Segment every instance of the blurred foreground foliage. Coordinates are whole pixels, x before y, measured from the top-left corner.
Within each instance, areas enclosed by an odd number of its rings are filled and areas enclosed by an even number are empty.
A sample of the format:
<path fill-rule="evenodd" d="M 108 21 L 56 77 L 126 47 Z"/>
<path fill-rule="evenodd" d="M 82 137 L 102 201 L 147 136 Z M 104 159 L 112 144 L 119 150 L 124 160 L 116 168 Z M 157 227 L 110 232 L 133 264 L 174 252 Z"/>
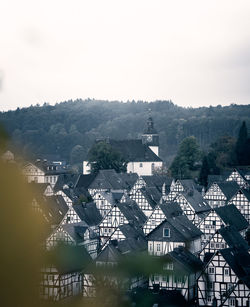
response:
<path fill-rule="evenodd" d="M 0 259 L 2 268 L 1 273 L 1 306 L 10 306 L 25 307 L 34 306 L 38 307 L 47 306 L 129 306 L 152 306 L 152 302 L 165 297 L 151 294 L 145 289 L 138 289 L 128 293 L 126 283 L 132 278 L 136 276 L 148 276 L 162 273 L 164 257 L 151 257 L 143 253 L 131 255 L 127 255 L 116 265 L 112 267 L 96 267 L 93 261 L 84 264 L 84 268 L 94 276 L 94 283 L 96 291 L 96 298 L 89 298 L 77 297 L 59 302 L 40 301 L 39 297 L 40 269 L 48 260 L 42 247 L 42 242 L 44 242 L 48 234 L 49 229 L 43 220 L 41 215 L 33 211 L 31 205 L 34 194 L 20 172 L 16 164 L 5 163 L 0 160 L 0 202 L 1 208 L 0 223 L 2 238 L 2 245 Z M 50 253 L 49 263 L 55 263 L 62 268 L 74 262 L 74 266 L 82 266 L 79 255 L 79 248 L 60 245 Z M 167 301 L 160 306 L 184 306 L 185 301 L 179 304 L 177 299 L 175 304 L 169 305 Z M 183 272 L 174 272 L 181 275 Z M 164 270 L 164 275 L 169 274 Z"/>

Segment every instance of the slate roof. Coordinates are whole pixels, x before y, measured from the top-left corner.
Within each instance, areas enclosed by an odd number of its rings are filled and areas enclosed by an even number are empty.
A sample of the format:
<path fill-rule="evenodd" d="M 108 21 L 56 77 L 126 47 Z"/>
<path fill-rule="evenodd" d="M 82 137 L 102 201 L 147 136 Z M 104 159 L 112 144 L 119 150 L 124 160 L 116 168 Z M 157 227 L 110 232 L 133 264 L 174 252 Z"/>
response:
<path fill-rule="evenodd" d="M 145 236 L 143 232 L 140 228 L 135 226 L 136 225 L 127 224 L 123 224 L 118 227 L 123 234 L 126 238 L 133 238 L 138 239 L 136 238 L 141 237 L 145 238 Z"/>
<path fill-rule="evenodd" d="M 141 236 L 137 238 L 131 238 L 131 237 L 124 240 L 118 242 L 118 249 L 122 254 L 126 254 L 135 252 L 139 252 L 146 251 L 148 247 L 147 244 L 147 240 Z"/>
<path fill-rule="evenodd" d="M 82 243 L 84 240 L 84 234 L 88 228 L 88 226 L 85 222 L 81 222 L 79 223 L 74 223 L 66 224 L 62 225 L 62 228 L 69 234 L 72 239 L 74 239 L 77 244 Z"/>
<path fill-rule="evenodd" d="M 197 189 L 197 185 L 198 186 L 194 181 L 193 179 L 179 179 L 178 181 L 180 182 L 186 192 L 190 190 L 194 190 Z"/>
<path fill-rule="evenodd" d="M 121 254 L 120 252 L 114 244 L 110 243 L 100 252 L 96 259 L 96 262 L 105 262 L 105 263 L 109 262 L 113 262 L 115 263 L 119 261 Z"/>
<path fill-rule="evenodd" d="M 69 171 L 61 166 L 62 165 L 57 165 L 49 162 L 45 160 L 39 160 L 39 159 L 34 162 L 29 162 L 25 164 L 25 166 L 29 164 L 29 163 L 32 164 L 37 167 L 45 173 L 45 175 L 57 175 L 65 173 L 69 173 Z M 48 169 L 49 168 L 51 169 Z"/>
<path fill-rule="evenodd" d="M 96 174 L 86 174 L 88 175 L 80 174 L 82 175 L 78 175 L 78 178 L 76 182 L 75 183 L 75 188 L 82 188 L 82 187 L 86 189 L 88 189 L 91 183 L 92 183 L 96 176 Z"/>
<path fill-rule="evenodd" d="M 175 261 L 175 262 L 180 268 L 182 271 L 184 268 L 184 271 L 189 273 L 189 274 L 197 272 L 202 270 L 203 268 L 203 262 L 197 257 L 190 252 L 182 246 L 180 246 L 176 248 L 171 252 L 167 254 Z M 196 281 L 194 278 L 194 283 L 196 283 Z"/>
<path fill-rule="evenodd" d="M 250 257 L 249 253 L 245 250 L 244 249 L 226 248 L 228 249 L 224 249 L 220 250 L 220 252 L 223 257 L 230 267 L 234 272 L 238 278 L 246 284 L 249 289 L 250 289 Z"/>
<path fill-rule="evenodd" d="M 130 162 L 162 162 L 162 161 L 147 145 L 143 144 L 141 140 L 137 139 L 139 140 L 109 140 L 110 145 L 117 151 L 121 153 L 125 160 L 129 161 Z"/>
<path fill-rule="evenodd" d="M 141 176 L 144 181 L 145 181 L 146 185 L 146 187 L 155 187 L 160 191 L 162 192 L 162 188 L 165 183 L 167 185 L 165 186 L 170 186 L 173 180 L 173 178 L 166 176 L 157 175 L 154 175 L 150 176 Z"/>
<path fill-rule="evenodd" d="M 95 226 L 99 224 L 101 222 L 102 218 L 102 217 L 98 209 L 96 208 L 96 204 L 93 202 L 89 203 L 74 204 L 73 207 L 73 208 L 81 220 L 85 222 L 88 226 Z"/>
<path fill-rule="evenodd" d="M 120 210 L 126 218 L 132 225 L 141 226 L 146 222 L 147 218 L 143 212 L 139 207 L 136 202 L 132 201 L 128 203 L 119 203 L 115 205 L 120 209 Z"/>
<path fill-rule="evenodd" d="M 218 182 L 217 184 L 227 199 L 228 200 L 229 200 L 237 193 L 240 188 L 238 184 L 234 181 L 228 181 L 224 182 Z"/>
<path fill-rule="evenodd" d="M 183 215 L 183 212 L 180 206 L 177 202 L 166 202 L 164 203 L 159 205 L 162 211 L 166 217 L 167 218 L 171 218 L 175 216 Z"/>
<path fill-rule="evenodd" d="M 243 215 L 240 212 L 235 205 L 231 204 L 232 205 L 227 205 L 216 208 L 214 210 L 223 221 L 226 225 L 234 226 L 239 231 L 246 229 L 249 225 L 247 221 Z"/>
<path fill-rule="evenodd" d="M 117 190 L 121 191 L 122 190 L 129 190 L 137 179 L 139 175 L 135 174 L 122 174 L 118 173 L 113 169 L 109 169 L 107 170 L 100 170 L 99 172 L 89 186 L 89 189 Z"/>
<path fill-rule="evenodd" d="M 91 197 L 88 191 L 83 187 L 79 188 L 65 188 L 61 190 L 68 196 L 73 202 L 78 202 L 79 200 L 79 198 L 83 197 L 87 199 L 91 199 Z"/>
<path fill-rule="evenodd" d="M 226 226 L 228 227 L 222 227 L 218 232 L 224 239 L 229 246 L 229 247 L 234 248 L 232 247 L 236 248 L 248 250 L 248 244 L 246 240 L 241 236 L 235 227 L 231 226 Z"/>
<path fill-rule="evenodd" d="M 153 241 L 157 241 L 178 242 L 182 242 L 191 241 L 201 236 L 202 232 L 184 215 L 179 215 L 165 220 L 147 235 L 148 240 Z M 164 237 L 163 234 L 163 229 L 165 228 L 169 228 L 170 230 L 170 237 Z"/>
<path fill-rule="evenodd" d="M 153 210 L 157 204 L 160 200 L 161 199 L 161 195 L 159 191 L 155 188 L 146 188 L 144 187 L 140 189 L 140 190 L 142 194 L 146 199 Z"/>
<path fill-rule="evenodd" d="M 250 191 L 245 189 L 241 189 L 242 192 L 247 199 L 249 202 L 250 200 Z"/>
<path fill-rule="evenodd" d="M 42 203 L 39 203 L 40 207 L 45 215 L 49 221 L 51 225 L 59 225 L 62 220 L 67 212 L 68 211 L 68 207 L 62 196 L 58 195 L 56 196 L 44 196 L 43 199 Z"/>
<path fill-rule="evenodd" d="M 211 208 L 207 202 L 198 191 L 194 189 L 195 190 L 190 190 L 187 192 L 183 192 L 179 193 L 182 194 L 194 210 L 197 213 L 211 210 Z"/>
<path fill-rule="evenodd" d="M 75 184 L 78 179 L 79 175 L 77 174 L 60 174 L 58 177 L 57 181 L 54 187 L 54 191 L 56 192 L 63 189 L 65 186 L 65 185 L 69 187 L 69 188 L 73 188 Z"/>
<path fill-rule="evenodd" d="M 119 202 L 124 194 L 125 193 L 113 192 L 108 192 L 104 191 L 99 193 L 111 204 L 112 205 L 113 205 Z"/>

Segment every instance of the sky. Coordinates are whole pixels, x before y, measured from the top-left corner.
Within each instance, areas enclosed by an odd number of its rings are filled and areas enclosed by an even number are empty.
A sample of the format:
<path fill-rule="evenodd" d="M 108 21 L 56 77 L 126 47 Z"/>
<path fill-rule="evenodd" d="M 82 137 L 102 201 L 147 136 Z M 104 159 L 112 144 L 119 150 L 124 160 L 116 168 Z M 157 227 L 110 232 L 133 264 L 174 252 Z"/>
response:
<path fill-rule="evenodd" d="M 208 105 L 250 104 L 250 1 L 246 0 L 95 0 L 1 0 L 0 5 L 0 112 L 46 102 L 52 104 L 70 99 L 89 98 L 126 101 L 131 100 L 153 101 L 158 100 L 171 100 L 178 105 L 187 107 L 210 106 Z"/>

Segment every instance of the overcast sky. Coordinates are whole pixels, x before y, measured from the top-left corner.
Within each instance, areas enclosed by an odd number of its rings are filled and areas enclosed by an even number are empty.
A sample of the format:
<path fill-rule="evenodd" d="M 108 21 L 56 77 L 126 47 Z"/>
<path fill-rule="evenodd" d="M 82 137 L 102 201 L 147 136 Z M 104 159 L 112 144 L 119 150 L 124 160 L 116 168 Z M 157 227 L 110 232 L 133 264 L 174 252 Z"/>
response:
<path fill-rule="evenodd" d="M 250 104 L 250 0 L 130 0 L 67 0 L 3 0 L 0 4 L 0 110 L 5 110 L 48 102 L 52 104 L 69 99 L 88 98 L 115 100 L 171 100 L 176 104 L 183 106 L 192 106 L 227 105 L 232 103 L 243 104 Z"/>

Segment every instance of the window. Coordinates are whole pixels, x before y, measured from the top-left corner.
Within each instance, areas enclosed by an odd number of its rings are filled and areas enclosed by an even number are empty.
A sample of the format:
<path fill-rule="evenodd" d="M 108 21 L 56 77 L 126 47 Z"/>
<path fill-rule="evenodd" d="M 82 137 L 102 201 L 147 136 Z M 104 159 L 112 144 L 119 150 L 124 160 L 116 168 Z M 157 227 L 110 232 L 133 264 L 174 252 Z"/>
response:
<path fill-rule="evenodd" d="M 208 296 L 207 298 L 207 302 L 211 303 L 212 301 L 212 300 L 211 296 Z"/>
<path fill-rule="evenodd" d="M 141 169 L 143 167 L 143 163 L 140 163 L 139 166 Z"/>
<path fill-rule="evenodd" d="M 167 263 L 163 265 L 163 270 L 173 270 L 173 263 Z"/>
<path fill-rule="evenodd" d="M 161 249 L 161 248 L 160 244 L 157 244 L 157 251 L 160 251 Z"/>
<path fill-rule="evenodd" d="M 209 267 L 208 270 L 209 275 L 210 274 L 214 274 L 215 272 L 215 268 L 213 267 Z"/>
<path fill-rule="evenodd" d="M 163 236 L 166 237 L 170 237 L 170 229 L 168 228 L 164 228 L 163 231 Z"/>
<path fill-rule="evenodd" d="M 216 243 L 216 249 L 219 249 L 220 248 L 220 244 L 218 243 Z"/>
<path fill-rule="evenodd" d="M 235 299 L 234 298 L 230 298 L 229 301 L 229 306 L 235 306 L 236 304 Z"/>
<path fill-rule="evenodd" d="M 120 223 L 124 223 L 124 217 L 120 217 Z"/>
<path fill-rule="evenodd" d="M 159 276 L 157 275 L 154 276 L 154 281 L 159 281 Z"/>
<path fill-rule="evenodd" d="M 111 223 L 112 220 L 111 217 L 108 217 L 108 223 Z"/>
<path fill-rule="evenodd" d="M 228 276 L 229 274 L 229 268 L 224 268 L 224 275 Z"/>
<path fill-rule="evenodd" d="M 152 251 L 153 249 L 152 243 L 150 243 L 149 246 L 149 250 Z"/>
<path fill-rule="evenodd" d="M 106 229 L 105 227 L 104 232 L 107 233 L 107 228 Z"/>
<path fill-rule="evenodd" d="M 211 242 L 210 245 L 211 248 L 214 248 L 214 243 Z"/>

